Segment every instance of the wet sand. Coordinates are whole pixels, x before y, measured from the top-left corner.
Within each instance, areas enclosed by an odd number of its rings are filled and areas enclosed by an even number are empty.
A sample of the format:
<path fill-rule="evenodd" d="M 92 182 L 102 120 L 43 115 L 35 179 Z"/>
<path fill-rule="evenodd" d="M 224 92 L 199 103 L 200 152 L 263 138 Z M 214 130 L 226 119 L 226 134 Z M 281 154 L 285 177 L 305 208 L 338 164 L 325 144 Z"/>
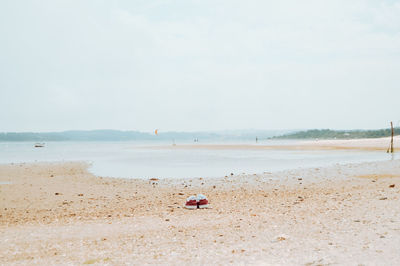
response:
<path fill-rule="evenodd" d="M 236 175 L 212 179 L 158 180 L 132 180 L 95 177 L 88 172 L 86 163 L 63 163 L 9 164 L 0 166 L 0 265 L 63 264 L 190 264 L 323 265 L 331 264 L 370 265 L 396 265 L 400 260 L 400 160 L 382 162 L 340 165 L 324 168 L 317 168 L 250 175 Z M 185 198 L 196 193 L 202 193 L 208 196 L 213 209 L 199 210 L 187 210 L 182 208 Z"/>
<path fill-rule="evenodd" d="M 271 140 L 266 143 L 265 141 L 260 141 L 259 143 L 249 144 L 205 144 L 201 143 L 191 144 L 187 144 L 147 146 L 150 149 L 188 149 L 225 150 L 349 150 L 372 151 L 385 151 L 389 148 L 390 142 L 390 137 L 385 138 L 362 139 L 328 140 L 292 140 L 292 142 L 285 144 L 280 144 L 279 140 Z M 394 136 L 394 145 L 395 149 L 400 147 L 400 136 Z"/>

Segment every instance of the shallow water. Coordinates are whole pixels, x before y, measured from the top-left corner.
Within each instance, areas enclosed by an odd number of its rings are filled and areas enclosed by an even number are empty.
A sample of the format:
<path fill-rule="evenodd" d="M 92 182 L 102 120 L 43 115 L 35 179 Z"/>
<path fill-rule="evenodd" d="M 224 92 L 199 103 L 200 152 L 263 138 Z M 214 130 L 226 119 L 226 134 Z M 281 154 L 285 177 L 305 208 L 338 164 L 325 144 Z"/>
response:
<path fill-rule="evenodd" d="M 34 148 L 34 143 L 28 142 L 9 142 L 0 144 L 0 163 L 72 161 L 86 161 L 92 164 L 90 171 L 96 175 L 114 177 L 137 178 L 146 178 L 153 177 L 164 178 L 221 177 L 231 173 L 238 174 L 244 173 L 249 174 L 278 171 L 298 168 L 319 167 L 332 165 L 338 163 L 352 163 L 393 159 L 392 155 L 379 151 L 340 151 L 336 150 L 330 151 L 313 151 L 259 150 L 216 150 L 196 149 L 192 150 L 145 148 L 144 145 L 164 145 L 168 143 L 120 142 L 48 142 L 44 148 Z M 285 144 L 281 142 L 261 143 L 263 144 Z"/>

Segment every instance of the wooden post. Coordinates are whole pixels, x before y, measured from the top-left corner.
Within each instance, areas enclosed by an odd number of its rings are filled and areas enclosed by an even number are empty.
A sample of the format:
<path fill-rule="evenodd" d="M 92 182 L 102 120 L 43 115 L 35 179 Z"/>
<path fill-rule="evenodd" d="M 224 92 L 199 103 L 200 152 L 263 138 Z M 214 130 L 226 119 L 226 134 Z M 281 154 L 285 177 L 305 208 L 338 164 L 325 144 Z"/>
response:
<path fill-rule="evenodd" d="M 393 122 L 391 122 L 391 140 L 389 148 L 388 147 L 387 153 L 390 153 L 388 152 L 393 153 L 394 151 L 393 143 L 394 133 Z"/>
<path fill-rule="evenodd" d="M 393 143 L 394 133 L 393 122 L 391 122 L 391 153 L 395 152 L 394 151 Z"/>

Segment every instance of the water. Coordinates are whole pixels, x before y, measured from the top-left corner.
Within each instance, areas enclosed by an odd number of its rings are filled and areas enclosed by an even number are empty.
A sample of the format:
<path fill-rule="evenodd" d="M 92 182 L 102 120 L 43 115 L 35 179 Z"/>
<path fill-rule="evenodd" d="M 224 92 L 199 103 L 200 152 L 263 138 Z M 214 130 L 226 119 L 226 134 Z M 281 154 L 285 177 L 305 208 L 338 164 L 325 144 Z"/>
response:
<path fill-rule="evenodd" d="M 354 163 L 371 161 L 388 160 L 392 159 L 391 155 L 382 152 L 360 151 L 310 151 L 260 150 L 242 150 L 168 149 L 146 148 L 145 145 L 172 145 L 168 143 L 108 142 L 48 142 L 44 148 L 34 148 L 34 143 L 28 142 L 9 142 L 0 144 L 0 163 L 72 161 L 86 161 L 92 164 L 89 170 L 96 175 L 113 177 L 136 178 L 149 178 L 153 177 L 166 178 L 211 177 L 220 177 L 232 173 L 239 174 L 244 173 L 248 174 L 279 171 L 298 168 L 319 167 L 332 165 L 338 163 Z M 282 144 L 282 142 L 272 142 L 276 144 Z"/>

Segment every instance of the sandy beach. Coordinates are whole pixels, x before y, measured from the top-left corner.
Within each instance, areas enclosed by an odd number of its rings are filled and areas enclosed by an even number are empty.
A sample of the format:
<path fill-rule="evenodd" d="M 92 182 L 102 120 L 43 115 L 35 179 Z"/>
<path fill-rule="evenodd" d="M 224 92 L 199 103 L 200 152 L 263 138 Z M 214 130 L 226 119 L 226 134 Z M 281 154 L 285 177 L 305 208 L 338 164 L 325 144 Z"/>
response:
<path fill-rule="evenodd" d="M 33 1 L 0 0 L 0 266 L 30 265 L 268 265 L 337 266 L 400 265 L 400 43 L 400 0 L 365 1 L 192 1 Z"/>
<path fill-rule="evenodd" d="M 363 139 L 344 139 L 322 140 L 292 140 L 293 143 L 280 144 L 279 140 L 260 141 L 259 143 L 249 144 L 202 144 L 204 143 L 190 144 L 168 145 L 146 146 L 150 149 L 190 149 L 188 150 L 196 149 L 219 150 L 348 150 L 371 151 L 387 151 L 390 143 L 390 137 L 384 137 L 386 138 Z M 394 136 L 394 147 L 400 147 L 400 136 Z"/>
<path fill-rule="evenodd" d="M 201 264 L 212 265 L 239 264 L 270 265 L 324 265 L 337 264 L 360 265 L 394 265 L 400 262 L 400 166 L 399 159 L 379 162 L 341 165 L 323 168 L 303 169 L 254 175 L 236 175 L 211 179 L 151 180 L 103 178 L 94 176 L 87 171 L 88 164 L 75 162 L 22 164 L 0 165 L 0 265 L 97 264 L 121 265 L 128 264 Z M 208 196 L 213 209 L 189 210 L 182 208 L 186 198 L 200 192 Z"/>

